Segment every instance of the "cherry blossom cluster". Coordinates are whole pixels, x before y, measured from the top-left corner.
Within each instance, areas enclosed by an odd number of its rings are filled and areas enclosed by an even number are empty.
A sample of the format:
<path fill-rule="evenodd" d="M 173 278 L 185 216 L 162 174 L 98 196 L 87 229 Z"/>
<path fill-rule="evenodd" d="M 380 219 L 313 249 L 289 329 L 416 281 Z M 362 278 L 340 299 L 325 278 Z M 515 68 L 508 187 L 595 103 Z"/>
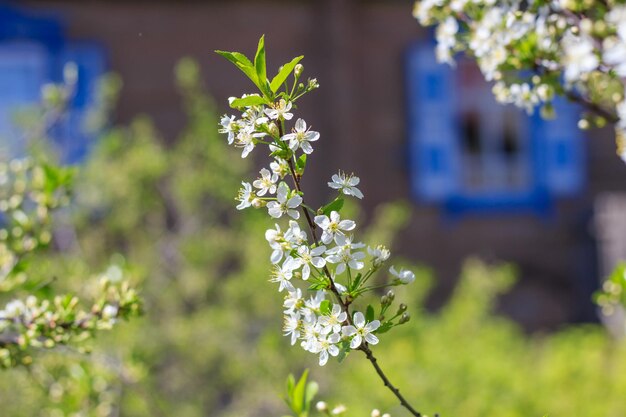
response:
<path fill-rule="evenodd" d="M 279 292 L 284 294 L 284 333 L 294 346 L 297 342 L 305 350 L 319 355 L 319 365 L 325 365 L 331 356 L 343 358 L 350 350 L 364 349 L 379 342 L 378 335 L 409 319 L 405 304 L 401 304 L 395 314 L 386 315 L 395 297 L 392 290 L 382 297 L 378 312 L 371 304 L 363 311 L 354 308 L 356 300 L 364 293 L 393 286 L 411 283 L 416 278 L 412 271 L 391 267 L 382 277 L 377 274 L 391 255 L 385 246 L 368 247 L 355 239 L 356 221 L 344 217 L 341 212 L 345 198 L 364 199 L 357 176 L 340 171 L 332 176 L 327 183 L 336 198 L 316 210 L 307 205 L 300 184 L 308 159 L 313 153 L 315 143 L 322 137 L 305 120 L 294 115 L 296 100 L 319 86 L 315 79 L 299 82 L 303 69 L 299 57 L 284 65 L 271 81 L 266 76 L 264 42 L 262 37 L 254 62 L 239 53 L 217 51 L 245 73 L 258 88 L 260 92 L 229 99 L 230 106 L 240 111 L 241 115 L 223 115 L 219 131 L 227 135 L 228 143 L 240 149 L 242 158 L 246 158 L 256 148 L 265 147 L 272 158 L 268 166 L 261 169 L 256 180 L 243 181 L 237 197 L 237 209 L 254 208 L 267 211 L 268 216 L 276 222 L 274 227 L 267 230 L 265 236 L 271 250 L 270 259 L 272 266 L 270 282 L 275 283 Z"/>
<path fill-rule="evenodd" d="M 72 344 L 76 346 L 82 344 L 100 330 L 110 330 L 120 318 L 126 319 L 139 313 L 140 303 L 136 290 L 130 287 L 127 281 L 122 280 L 122 270 L 116 266 L 112 266 L 97 278 L 97 296 L 88 310 L 83 308 L 78 297 L 71 295 L 57 295 L 52 300 L 39 298 L 30 294 L 24 299 L 15 298 L 6 304 L 0 311 L 0 368 L 12 367 L 19 363 L 28 364 L 32 359 L 29 352 L 31 349 L 52 348 L 58 345 Z"/>
<path fill-rule="evenodd" d="M 626 69 L 626 4 L 620 0 L 508 0 L 504 1 L 484 0 L 419 0 L 415 3 L 414 15 L 422 25 L 436 25 L 436 54 L 439 61 L 454 65 L 454 54 L 464 52 L 475 58 L 486 80 L 495 82 L 494 93 L 499 102 L 516 104 L 530 113 L 539 106 L 543 117 L 555 117 L 552 102 L 555 95 L 563 95 L 583 105 L 586 110 L 581 116 L 579 128 L 602 127 L 607 121 L 615 124 L 618 155 L 626 161 L 626 106 L 625 91 Z"/>

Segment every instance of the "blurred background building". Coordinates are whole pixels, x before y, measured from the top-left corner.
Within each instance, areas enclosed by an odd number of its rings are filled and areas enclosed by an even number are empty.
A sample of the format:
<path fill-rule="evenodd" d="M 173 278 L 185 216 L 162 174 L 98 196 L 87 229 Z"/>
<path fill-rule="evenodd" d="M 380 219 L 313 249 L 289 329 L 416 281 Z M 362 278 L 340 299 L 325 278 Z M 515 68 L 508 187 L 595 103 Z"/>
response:
<path fill-rule="evenodd" d="M 557 103 L 558 120 L 547 122 L 514 107 L 497 105 L 477 68 L 462 59 L 455 69 L 435 63 L 432 37 L 411 16 L 412 1 L 321 0 L 317 1 L 41 1 L 0 2 L 0 137 L 10 152 L 20 152 L 20 138 L 13 121 L 14 109 L 37 102 L 42 84 L 61 79 L 63 65 L 71 60 L 79 65 L 79 84 L 67 118 L 52 132 L 68 162 L 80 162 L 94 138 L 82 130 L 88 109 L 93 104 L 97 78 L 109 70 L 118 73 L 125 83 L 116 112 L 116 122 L 127 122 L 141 112 L 150 116 L 169 142 L 185 124 L 172 74 L 175 63 L 187 55 L 200 62 L 207 88 L 226 111 L 226 97 L 251 91 L 251 84 L 212 51 L 216 49 L 252 52 L 261 33 L 266 35 L 269 65 L 272 69 L 296 55 L 304 54 L 305 75 L 316 77 L 323 87 L 307 98 L 298 110 L 322 135 L 305 184 L 317 204 L 330 194 L 324 182 L 311 179 L 327 178 L 339 168 L 361 176 L 366 208 L 370 213 L 379 203 L 394 199 L 410 200 L 413 215 L 396 248 L 401 254 L 434 268 L 439 283 L 430 304 L 437 308 L 452 291 L 463 260 L 473 254 L 488 260 L 510 261 L 518 266 L 520 279 L 514 290 L 503 299 L 499 308 L 529 329 L 554 328 L 562 323 L 597 320 L 590 296 L 618 257 L 626 238 L 612 235 L 596 212 L 620 217 L 606 201 L 615 201 L 626 188 L 626 167 L 615 155 L 611 133 L 595 130 L 584 136 L 576 128 L 577 109 L 564 102 Z"/>

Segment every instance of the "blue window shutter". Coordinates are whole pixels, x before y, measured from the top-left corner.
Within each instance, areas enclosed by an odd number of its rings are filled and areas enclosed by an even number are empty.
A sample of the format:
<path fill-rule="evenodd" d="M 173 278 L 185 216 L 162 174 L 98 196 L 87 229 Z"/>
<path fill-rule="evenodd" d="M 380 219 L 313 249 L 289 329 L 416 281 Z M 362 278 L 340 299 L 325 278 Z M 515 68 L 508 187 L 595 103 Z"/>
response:
<path fill-rule="evenodd" d="M 100 45 L 89 42 L 69 42 L 64 48 L 60 56 L 59 68 L 62 69 L 67 63 L 72 62 L 78 66 L 78 76 L 76 88 L 67 116 L 59 128 L 54 131 L 54 138 L 62 154 L 62 158 L 65 162 L 72 163 L 81 161 L 85 156 L 98 132 L 93 131 L 93 126 L 89 126 L 89 112 L 95 108 L 98 91 L 98 83 L 106 70 L 106 64 L 105 53 Z"/>
<path fill-rule="evenodd" d="M 537 142 L 541 150 L 541 165 L 543 165 L 543 176 L 542 181 L 548 191 L 555 196 L 573 196 L 582 190 L 585 180 L 585 152 L 584 135 L 577 125 L 579 110 L 575 105 L 562 98 L 557 98 L 554 102 L 556 113 L 556 120 L 542 120 L 537 114 L 533 118 L 533 123 L 536 130 L 535 134 L 539 135 Z"/>
<path fill-rule="evenodd" d="M 455 98 L 455 78 L 451 67 L 436 62 L 433 45 L 429 43 L 421 43 L 409 49 L 407 66 L 408 106 L 411 181 L 414 192 L 420 200 L 430 202 L 440 202 L 445 200 L 458 190 L 459 152 L 458 129 L 456 123 Z"/>
<path fill-rule="evenodd" d="M 24 154 L 25 148 L 23 131 L 15 123 L 16 112 L 29 109 L 40 102 L 41 87 L 47 79 L 49 71 L 49 58 L 46 49 L 34 43 L 23 41 L 0 43 L 0 145 L 5 156 L 19 156 Z"/>

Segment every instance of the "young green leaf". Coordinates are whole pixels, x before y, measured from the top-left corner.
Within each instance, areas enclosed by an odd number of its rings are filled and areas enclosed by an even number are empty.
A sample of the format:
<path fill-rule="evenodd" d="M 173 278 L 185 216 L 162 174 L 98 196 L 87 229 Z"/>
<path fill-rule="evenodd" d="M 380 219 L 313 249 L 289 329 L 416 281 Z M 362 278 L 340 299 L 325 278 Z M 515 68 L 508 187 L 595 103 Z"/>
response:
<path fill-rule="evenodd" d="M 375 332 L 376 334 L 380 334 L 388 332 L 390 329 L 394 327 L 394 324 L 391 322 L 390 321 L 383 323 Z"/>
<path fill-rule="evenodd" d="M 366 309 L 366 320 L 369 322 L 373 321 L 375 317 L 374 307 L 373 309 L 372 305 L 368 305 Z"/>
<path fill-rule="evenodd" d="M 307 158 L 307 154 L 303 154 L 297 159 L 296 164 L 296 171 L 301 177 L 303 174 L 306 166 Z"/>
<path fill-rule="evenodd" d="M 331 311 L 331 303 L 329 300 L 325 300 L 321 302 L 320 307 L 320 311 L 322 315 L 329 315 Z"/>
<path fill-rule="evenodd" d="M 344 199 L 340 198 L 337 198 L 330 203 L 322 207 L 319 211 L 323 214 L 327 216 L 333 211 L 335 211 L 339 212 L 343 206 L 344 204 Z"/>
<path fill-rule="evenodd" d="M 272 96 L 268 85 L 266 70 L 266 58 L 264 42 L 264 34 L 259 40 L 258 47 L 255 55 L 254 64 L 255 70 L 259 84 L 258 85 L 261 90 L 268 98 Z"/>
<path fill-rule="evenodd" d="M 253 95 L 241 98 L 233 100 L 230 104 L 231 108 L 241 108 L 249 106 L 265 104 L 267 103 L 267 100 L 263 97 L 256 95 Z"/>
<path fill-rule="evenodd" d="M 237 52 L 231 52 L 216 50 L 215 52 L 221 56 L 227 59 L 231 62 L 237 66 L 242 66 L 253 67 L 252 63 L 244 54 Z"/>
<path fill-rule="evenodd" d="M 229 52 L 216 50 L 215 52 L 221 56 L 225 58 L 231 62 L 245 74 L 257 87 L 264 95 L 265 93 L 261 87 L 257 74 L 255 67 L 249 59 L 244 55 L 240 53 L 236 52 Z"/>
<path fill-rule="evenodd" d="M 295 387 L 292 394 L 292 411 L 299 415 L 304 411 L 305 399 L 305 392 L 307 383 L 308 373 L 308 368 L 303 373 Z"/>
<path fill-rule="evenodd" d="M 317 383 L 313 381 L 309 383 L 308 383 L 306 388 L 304 402 L 304 410 L 307 414 L 307 416 L 310 410 L 312 402 L 319 389 L 319 387 Z"/>
<path fill-rule="evenodd" d="M 271 92 L 275 93 L 285 81 L 292 72 L 297 64 L 305 57 L 303 56 L 298 56 L 288 63 L 283 66 L 275 77 L 271 81 L 270 86 Z"/>
<path fill-rule="evenodd" d="M 340 351 L 337 357 L 339 363 L 343 362 L 350 352 L 350 342 L 346 340 L 345 340 L 341 342 L 341 346 Z"/>

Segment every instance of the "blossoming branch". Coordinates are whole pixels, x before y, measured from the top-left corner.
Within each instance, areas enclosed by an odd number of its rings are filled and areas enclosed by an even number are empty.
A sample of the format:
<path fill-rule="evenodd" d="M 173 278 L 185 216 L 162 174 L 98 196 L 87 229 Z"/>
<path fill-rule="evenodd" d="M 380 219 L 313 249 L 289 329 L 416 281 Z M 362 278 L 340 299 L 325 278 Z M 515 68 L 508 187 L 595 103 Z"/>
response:
<path fill-rule="evenodd" d="M 413 282 L 415 276 L 413 272 L 391 266 L 388 270 L 382 269 L 391 254 L 383 245 L 369 246 L 355 239 L 356 221 L 343 217 L 341 212 L 345 198 L 364 199 L 357 176 L 340 171 L 331 176 L 328 186 L 337 193 L 333 200 L 315 210 L 307 204 L 301 184 L 308 158 L 314 151 L 313 145 L 322 137 L 304 119 L 294 116 L 295 104 L 301 97 L 319 87 L 316 79 L 301 80 L 303 69 L 300 56 L 283 65 L 272 79 L 267 78 L 264 38 L 262 36 L 253 61 L 238 52 L 215 51 L 235 65 L 254 83 L 258 92 L 228 99 L 230 106 L 242 113 L 238 115 L 223 115 L 220 132 L 226 134 L 228 143 L 241 149 L 243 159 L 259 146 L 268 149 L 271 159 L 269 166 L 260 170 L 258 179 L 243 182 L 237 198 L 239 210 L 250 208 L 266 210 L 269 217 L 278 222 L 264 234 L 271 249 L 271 282 L 276 284 L 279 292 L 284 293 L 284 333 L 291 343 L 319 356 L 319 365 L 324 366 L 331 356 L 342 360 L 351 350 L 360 350 L 365 354 L 384 383 L 414 416 L 421 416 L 390 382 L 378 364 L 369 346 L 378 344 L 380 335 L 409 320 L 405 303 L 391 309 L 395 296 L 391 290 L 381 297 L 379 306 L 359 306 L 359 299 L 364 293 Z M 385 281 L 380 284 L 381 272 Z"/>

